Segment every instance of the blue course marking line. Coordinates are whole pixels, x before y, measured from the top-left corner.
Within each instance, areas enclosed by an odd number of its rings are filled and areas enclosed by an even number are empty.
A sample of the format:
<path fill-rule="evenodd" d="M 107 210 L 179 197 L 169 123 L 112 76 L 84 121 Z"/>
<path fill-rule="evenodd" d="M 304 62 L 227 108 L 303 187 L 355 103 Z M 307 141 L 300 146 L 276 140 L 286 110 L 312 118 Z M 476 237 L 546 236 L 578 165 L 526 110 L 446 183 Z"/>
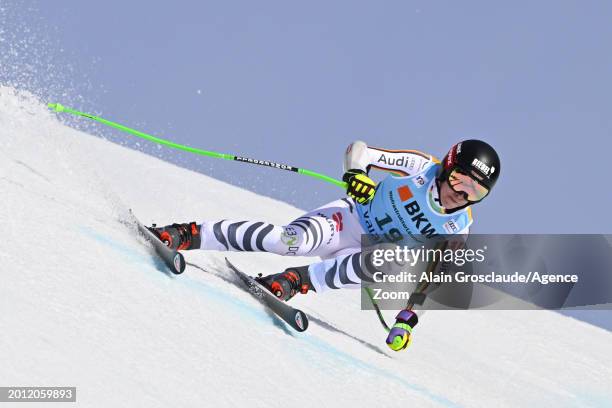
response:
<path fill-rule="evenodd" d="M 117 252 L 121 253 L 127 260 L 134 263 L 151 262 L 151 256 L 148 256 L 135 253 L 134 249 L 126 245 L 118 243 L 116 240 L 106 235 L 100 233 L 87 226 L 81 226 L 77 229 L 80 233 L 89 237 L 100 243 L 104 244 Z"/>
<path fill-rule="evenodd" d="M 385 377 L 389 379 L 397 382 L 410 391 L 419 393 L 444 407 L 461 407 L 461 406 L 422 387 L 412 384 L 399 376 L 388 371 L 365 362 L 343 351 L 320 339 L 310 335 L 290 332 L 298 341 L 306 343 L 311 349 L 324 353 L 333 357 L 340 362 L 347 363 L 354 367 L 373 374 Z M 228 296 L 226 292 L 219 290 L 201 281 L 193 279 L 186 275 L 175 281 L 194 290 L 202 290 L 209 299 L 213 295 L 216 300 L 229 305 L 238 310 L 240 315 L 244 315 L 245 310 L 250 315 L 256 318 L 257 322 L 269 326 L 270 322 L 270 318 L 265 311 L 265 306 L 255 309 L 249 304 L 238 298 L 234 297 Z"/>
<path fill-rule="evenodd" d="M 575 406 L 578 407 L 601 408 L 607 408 L 612 407 L 612 395 L 607 395 L 591 393 L 585 393 L 581 391 L 574 393 L 574 397 L 578 399 Z"/>
<path fill-rule="evenodd" d="M 390 379 L 398 383 L 409 391 L 419 393 L 444 407 L 460 407 L 462 406 L 419 386 L 415 385 L 393 373 L 365 362 L 349 354 L 318 338 L 309 335 L 284 331 L 311 348 L 311 350 L 318 351 L 334 358 L 338 361 L 348 364 L 363 371 Z M 231 307 L 241 316 L 248 315 L 259 324 L 269 326 L 271 318 L 264 306 L 257 308 L 239 298 L 232 296 L 202 281 L 196 280 L 186 275 L 181 275 L 181 277 L 172 281 L 190 289 L 203 292 L 207 298 Z M 134 249 L 129 246 L 119 243 L 112 238 L 93 230 L 89 227 L 81 226 L 78 230 L 85 235 L 121 254 L 130 262 L 144 263 L 154 267 L 154 255 L 146 256 L 133 253 Z"/>

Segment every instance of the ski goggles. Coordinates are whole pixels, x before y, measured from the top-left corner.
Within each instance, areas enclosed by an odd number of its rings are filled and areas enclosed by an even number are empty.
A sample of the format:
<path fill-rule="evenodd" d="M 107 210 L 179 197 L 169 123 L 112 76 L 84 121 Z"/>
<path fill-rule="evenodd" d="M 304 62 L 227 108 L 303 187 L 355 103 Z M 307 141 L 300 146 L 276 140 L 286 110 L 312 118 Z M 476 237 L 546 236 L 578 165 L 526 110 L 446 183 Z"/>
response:
<path fill-rule="evenodd" d="M 489 189 L 483 185 L 475 178 L 459 168 L 456 168 L 451 171 L 447 180 L 452 190 L 456 192 L 463 193 L 466 198 L 469 202 L 477 202 L 482 200 L 489 193 Z"/>

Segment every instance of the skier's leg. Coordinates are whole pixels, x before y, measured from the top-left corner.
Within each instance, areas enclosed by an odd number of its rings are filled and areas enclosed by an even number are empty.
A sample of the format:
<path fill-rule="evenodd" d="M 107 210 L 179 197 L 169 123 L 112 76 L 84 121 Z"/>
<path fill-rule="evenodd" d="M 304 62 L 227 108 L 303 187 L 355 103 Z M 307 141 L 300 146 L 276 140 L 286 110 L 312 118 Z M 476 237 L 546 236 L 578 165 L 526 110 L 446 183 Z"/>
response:
<path fill-rule="evenodd" d="M 311 264 L 308 267 L 308 274 L 314 290 L 320 293 L 330 289 L 351 288 L 360 288 L 362 281 L 372 282 L 373 280 L 371 275 L 367 270 L 362 263 L 361 252 L 357 252 L 347 255 L 343 255 Z"/>
<path fill-rule="evenodd" d="M 260 251 L 292 256 L 312 256 L 329 257 L 343 251 L 355 251 L 360 245 L 360 236 L 363 232 L 352 200 L 346 199 L 341 199 L 325 205 L 307 213 L 286 225 L 276 225 L 259 221 L 205 221 L 199 227 L 201 239 L 200 249 L 226 251 Z"/>
<path fill-rule="evenodd" d="M 257 280 L 266 286 L 278 297 L 284 300 L 288 300 L 299 292 L 304 294 L 311 290 L 318 292 L 323 292 L 329 289 L 352 288 L 360 288 L 362 281 L 373 282 L 372 276 L 362 264 L 362 259 L 360 250 L 355 248 L 353 253 L 342 255 L 305 266 L 287 268 L 284 272 L 257 278 Z"/>

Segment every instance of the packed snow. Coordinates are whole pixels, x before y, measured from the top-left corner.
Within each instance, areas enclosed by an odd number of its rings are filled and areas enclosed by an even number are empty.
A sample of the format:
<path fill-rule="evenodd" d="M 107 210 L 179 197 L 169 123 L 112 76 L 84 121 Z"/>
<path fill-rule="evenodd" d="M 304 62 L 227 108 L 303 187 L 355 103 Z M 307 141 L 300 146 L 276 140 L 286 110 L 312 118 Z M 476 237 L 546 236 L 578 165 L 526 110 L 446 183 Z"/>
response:
<path fill-rule="evenodd" d="M 286 223 L 300 214 L 301 210 L 68 127 L 35 96 L 7 87 L 0 87 L 0 223 L 4 242 L 0 247 L 0 386 L 77 386 L 77 402 L 65 406 L 108 407 L 185 407 L 208 406 L 292 407 L 296 406 L 405 407 L 612 407 L 612 335 L 607 331 L 550 311 L 475 311 L 425 312 L 415 330 L 411 349 L 397 354 L 385 348 L 385 334 L 373 312 L 361 311 L 359 291 L 342 290 L 296 297 L 291 302 L 311 316 L 308 332 L 295 333 L 237 285 L 224 264 L 224 256 L 250 274 L 278 272 L 288 266 L 305 264 L 315 259 L 291 259 L 268 254 L 185 251 L 188 265 L 183 276 L 170 275 L 138 234 L 121 222 L 130 207 L 148 225 L 227 218 Z"/>

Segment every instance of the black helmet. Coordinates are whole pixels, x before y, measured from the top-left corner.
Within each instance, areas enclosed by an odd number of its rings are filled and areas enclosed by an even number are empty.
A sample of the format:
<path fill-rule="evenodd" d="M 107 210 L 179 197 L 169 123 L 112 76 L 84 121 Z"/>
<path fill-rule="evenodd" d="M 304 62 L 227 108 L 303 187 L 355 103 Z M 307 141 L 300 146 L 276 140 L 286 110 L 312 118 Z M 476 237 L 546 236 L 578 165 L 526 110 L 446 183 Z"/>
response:
<path fill-rule="evenodd" d="M 444 158 L 442 163 L 443 169 L 440 175 L 440 180 L 448 182 L 453 190 L 458 191 L 454 186 L 461 185 L 460 178 L 467 176 L 476 182 L 474 185 L 477 188 L 470 190 L 467 200 L 471 203 L 479 202 L 488 194 L 495 184 L 499 176 L 501 167 L 500 160 L 496 152 L 490 145 L 483 141 L 474 139 L 470 139 L 455 144 Z"/>

